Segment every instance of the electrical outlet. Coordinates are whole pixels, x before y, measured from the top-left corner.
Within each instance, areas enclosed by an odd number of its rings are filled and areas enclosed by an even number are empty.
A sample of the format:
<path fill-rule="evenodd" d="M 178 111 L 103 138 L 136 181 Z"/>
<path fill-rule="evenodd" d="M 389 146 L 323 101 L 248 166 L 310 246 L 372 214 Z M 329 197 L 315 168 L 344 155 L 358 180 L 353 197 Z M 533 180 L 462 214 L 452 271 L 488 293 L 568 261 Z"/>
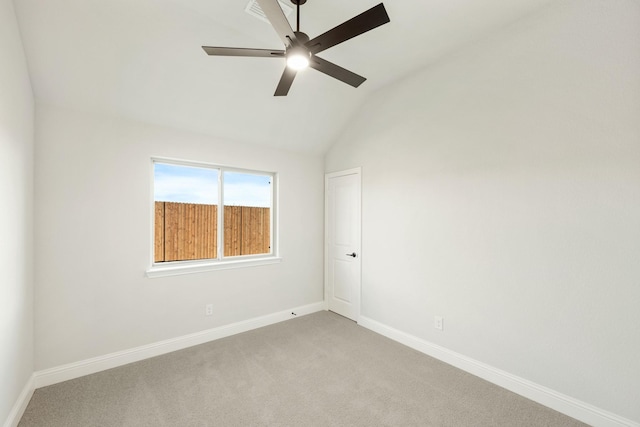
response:
<path fill-rule="evenodd" d="M 443 329 L 443 318 L 440 316 L 435 316 L 434 321 L 434 328 L 442 331 Z"/>
<path fill-rule="evenodd" d="M 207 304 L 205 308 L 205 314 L 206 316 L 210 316 L 213 315 L 213 304 Z"/>

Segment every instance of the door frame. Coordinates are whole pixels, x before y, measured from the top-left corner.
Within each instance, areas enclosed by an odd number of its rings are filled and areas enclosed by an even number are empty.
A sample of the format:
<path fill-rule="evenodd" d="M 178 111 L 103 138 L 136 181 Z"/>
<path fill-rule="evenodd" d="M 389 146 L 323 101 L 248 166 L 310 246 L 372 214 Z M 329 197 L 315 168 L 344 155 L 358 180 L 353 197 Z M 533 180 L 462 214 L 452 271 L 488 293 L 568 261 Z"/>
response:
<path fill-rule="evenodd" d="M 329 180 L 336 177 L 352 175 L 357 175 L 358 191 L 357 203 L 359 215 L 359 226 L 357 243 L 358 247 L 356 250 L 360 259 L 359 270 L 359 281 L 357 291 L 359 295 L 359 303 L 357 307 L 356 323 L 359 323 L 361 313 L 362 297 L 362 217 L 362 166 L 340 171 L 325 173 L 325 183 L 324 187 L 325 205 L 324 214 L 325 219 L 324 224 L 324 307 L 325 311 L 329 311 L 329 285 L 328 281 L 329 277 L 329 195 L 328 191 L 329 187 Z"/>

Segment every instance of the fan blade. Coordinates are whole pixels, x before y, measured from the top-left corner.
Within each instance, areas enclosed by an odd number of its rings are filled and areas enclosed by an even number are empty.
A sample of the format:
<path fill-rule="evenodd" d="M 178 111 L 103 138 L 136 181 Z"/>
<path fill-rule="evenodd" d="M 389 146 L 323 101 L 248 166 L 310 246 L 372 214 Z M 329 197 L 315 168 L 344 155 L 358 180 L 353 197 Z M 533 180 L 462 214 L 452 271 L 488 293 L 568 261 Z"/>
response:
<path fill-rule="evenodd" d="M 312 56 L 309 66 L 323 73 L 339 80 L 356 88 L 364 82 L 367 79 L 339 66 L 316 56 Z"/>
<path fill-rule="evenodd" d="M 364 33 L 391 21 L 382 2 L 376 6 L 349 20 L 320 35 L 309 41 L 305 44 L 313 54 L 321 52 L 331 47 Z"/>
<path fill-rule="evenodd" d="M 286 96 L 292 84 L 297 73 L 297 71 L 290 68 L 286 66 L 278 85 L 274 94 L 274 96 Z"/>
<path fill-rule="evenodd" d="M 201 46 L 208 55 L 227 56 L 261 57 L 266 57 L 283 58 L 286 51 L 280 50 L 259 49 L 243 48 L 217 47 L 205 46 Z"/>
<path fill-rule="evenodd" d="M 289 47 L 291 45 L 296 41 L 296 37 L 292 28 L 283 11 L 278 3 L 278 0 L 257 0 L 260 7 L 268 19 L 274 29 L 283 42 L 285 46 Z"/>

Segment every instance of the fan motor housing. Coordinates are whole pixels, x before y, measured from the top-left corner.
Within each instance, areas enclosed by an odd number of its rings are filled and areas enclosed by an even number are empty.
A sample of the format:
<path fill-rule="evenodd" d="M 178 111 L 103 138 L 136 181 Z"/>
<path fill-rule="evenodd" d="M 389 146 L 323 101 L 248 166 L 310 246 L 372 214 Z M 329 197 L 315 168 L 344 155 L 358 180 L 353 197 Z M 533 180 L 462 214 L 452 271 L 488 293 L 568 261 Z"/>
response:
<path fill-rule="evenodd" d="M 306 33 L 298 31 L 295 31 L 294 33 L 296 37 L 297 40 L 302 44 L 303 44 L 307 43 L 310 39 L 308 35 Z"/>
<path fill-rule="evenodd" d="M 307 0 L 291 0 L 291 4 L 292 3 L 295 5 L 301 5 L 305 4 Z"/>

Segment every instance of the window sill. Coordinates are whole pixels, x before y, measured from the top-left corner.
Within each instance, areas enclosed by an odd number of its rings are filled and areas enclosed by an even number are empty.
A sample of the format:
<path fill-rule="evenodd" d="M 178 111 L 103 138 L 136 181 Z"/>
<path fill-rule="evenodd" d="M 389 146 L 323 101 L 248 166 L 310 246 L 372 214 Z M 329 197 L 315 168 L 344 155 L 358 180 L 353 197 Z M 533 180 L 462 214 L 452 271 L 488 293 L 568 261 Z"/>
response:
<path fill-rule="evenodd" d="M 283 259 L 279 257 L 265 257 L 263 258 L 256 258 L 237 260 L 212 261 L 175 262 L 171 263 L 155 264 L 146 271 L 146 276 L 149 278 L 172 276 L 196 273 L 218 270 L 252 267 L 280 263 Z"/>

